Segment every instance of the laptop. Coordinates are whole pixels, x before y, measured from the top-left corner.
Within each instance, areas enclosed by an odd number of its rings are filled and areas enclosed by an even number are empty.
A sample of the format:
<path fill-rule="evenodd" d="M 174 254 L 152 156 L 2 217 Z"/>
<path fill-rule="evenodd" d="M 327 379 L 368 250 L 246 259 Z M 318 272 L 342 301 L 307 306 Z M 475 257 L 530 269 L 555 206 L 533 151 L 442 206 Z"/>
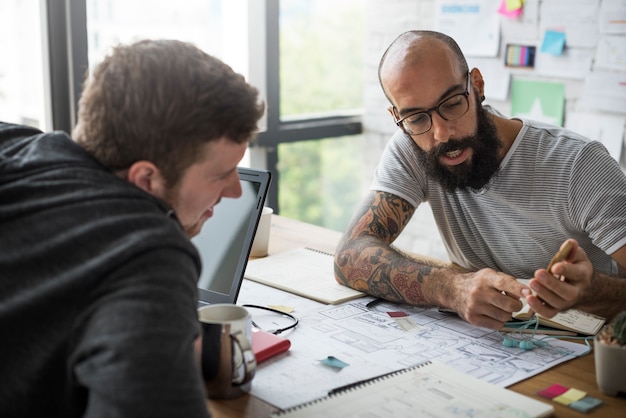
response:
<path fill-rule="evenodd" d="M 271 181 L 271 176 L 269 171 L 238 167 L 242 190 L 242 196 L 236 199 L 224 198 L 215 207 L 213 216 L 206 221 L 200 233 L 191 239 L 198 250 L 202 260 L 202 269 L 198 284 L 198 290 L 199 296 L 198 307 L 215 303 L 236 303 L 246 268 L 253 241 Z"/>

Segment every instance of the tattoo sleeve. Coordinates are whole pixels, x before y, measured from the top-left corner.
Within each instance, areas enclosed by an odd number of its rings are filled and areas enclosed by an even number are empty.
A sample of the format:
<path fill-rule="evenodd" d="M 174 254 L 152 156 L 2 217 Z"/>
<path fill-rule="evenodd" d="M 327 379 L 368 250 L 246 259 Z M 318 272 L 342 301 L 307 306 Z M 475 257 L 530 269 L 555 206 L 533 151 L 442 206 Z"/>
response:
<path fill-rule="evenodd" d="M 421 305 L 432 304 L 424 295 L 423 286 L 435 267 L 419 261 L 401 253 L 391 245 L 410 220 L 415 210 L 413 206 L 400 197 L 385 192 L 373 192 L 363 202 L 341 240 L 338 246 L 335 259 L 335 274 L 338 281 L 348 286 L 391 301 Z"/>

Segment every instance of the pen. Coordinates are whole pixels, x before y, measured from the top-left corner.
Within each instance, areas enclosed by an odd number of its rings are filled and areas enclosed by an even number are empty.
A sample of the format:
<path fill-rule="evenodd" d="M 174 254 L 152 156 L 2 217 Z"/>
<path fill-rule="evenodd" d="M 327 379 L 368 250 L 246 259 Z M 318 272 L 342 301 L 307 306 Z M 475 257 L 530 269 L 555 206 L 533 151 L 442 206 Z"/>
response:
<path fill-rule="evenodd" d="M 381 298 L 377 298 L 369 302 L 365 305 L 366 307 L 366 308 L 370 309 L 381 303 L 383 303 L 385 300 Z"/>

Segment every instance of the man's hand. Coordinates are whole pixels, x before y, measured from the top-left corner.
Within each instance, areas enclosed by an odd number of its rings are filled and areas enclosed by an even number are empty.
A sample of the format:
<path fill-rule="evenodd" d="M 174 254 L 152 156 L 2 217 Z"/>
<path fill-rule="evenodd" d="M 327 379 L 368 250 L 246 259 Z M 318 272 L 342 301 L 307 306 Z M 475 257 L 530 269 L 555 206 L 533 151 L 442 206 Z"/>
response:
<path fill-rule="evenodd" d="M 523 290 L 529 289 L 513 277 L 496 271 L 492 269 L 483 269 L 476 272 L 460 275 L 454 282 L 455 290 L 453 299 L 451 303 L 456 312 L 469 323 L 479 326 L 495 329 L 500 329 L 507 322 L 511 320 L 512 313 L 521 310 L 523 305 L 520 300 Z"/>
<path fill-rule="evenodd" d="M 561 248 L 565 247 L 568 243 L 573 246 L 566 259 L 554 264 L 550 270 L 542 269 L 535 271 L 534 277 L 530 280 L 529 286 L 535 294 L 525 293 L 526 300 L 533 311 L 545 317 L 550 318 L 562 311 L 569 309 L 581 301 L 586 293 L 590 291 L 594 272 L 592 264 L 585 252 L 575 240 L 571 239 L 564 242 Z"/>

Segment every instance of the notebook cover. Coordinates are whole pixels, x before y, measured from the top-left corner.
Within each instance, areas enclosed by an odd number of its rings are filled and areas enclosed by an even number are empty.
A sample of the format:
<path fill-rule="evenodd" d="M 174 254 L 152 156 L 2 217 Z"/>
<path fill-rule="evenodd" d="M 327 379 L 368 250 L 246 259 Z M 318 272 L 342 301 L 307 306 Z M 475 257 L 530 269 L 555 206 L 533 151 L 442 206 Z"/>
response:
<path fill-rule="evenodd" d="M 268 332 L 254 328 L 252 330 L 252 350 L 255 355 L 257 363 L 260 363 L 272 357 L 289 349 L 291 345 L 290 340 Z"/>

